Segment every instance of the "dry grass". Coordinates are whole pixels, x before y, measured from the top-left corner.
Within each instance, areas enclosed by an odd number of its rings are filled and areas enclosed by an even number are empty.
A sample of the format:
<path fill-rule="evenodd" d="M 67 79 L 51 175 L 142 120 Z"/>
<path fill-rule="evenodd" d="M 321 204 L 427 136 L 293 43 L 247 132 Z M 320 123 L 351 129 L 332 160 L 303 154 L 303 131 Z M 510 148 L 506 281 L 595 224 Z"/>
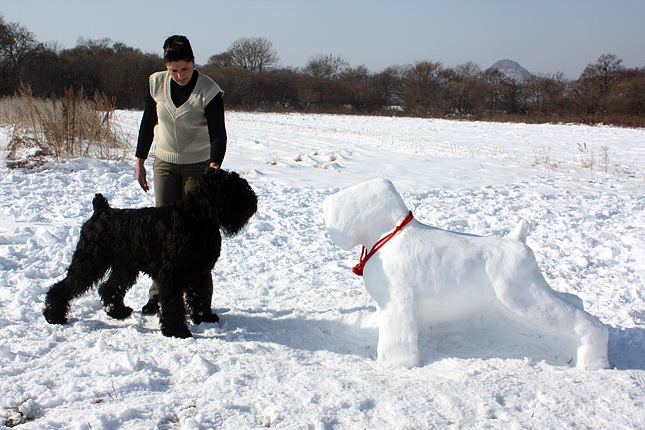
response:
<path fill-rule="evenodd" d="M 11 161 L 9 167 L 33 167 L 44 164 L 47 159 L 53 158 L 58 162 L 65 158 L 84 157 L 113 160 L 123 160 L 126 154 L 127 145 L 115 122 L 113 104 L 104 96 L 97 93 L 91 99 L 82 91 L 67 90 L 64 97 L 47 99 L 34 98 L 28 87 L 22 87 L 15 97 L 3 99 L 0 103 L 0 123 L 9 127 L 9 141 L 5 149 L 5 158 Z"/>
<path fill-rule="evenodd" d="M 16 406 L 5 407 L 4 410 L 7 415 L 6 419 L 3 419 L 2 424 L 5 427 L 12 428 L 36 420 L 33 416 L 36 405 L 34 401 L 27 397 L 28 398 Z"/>

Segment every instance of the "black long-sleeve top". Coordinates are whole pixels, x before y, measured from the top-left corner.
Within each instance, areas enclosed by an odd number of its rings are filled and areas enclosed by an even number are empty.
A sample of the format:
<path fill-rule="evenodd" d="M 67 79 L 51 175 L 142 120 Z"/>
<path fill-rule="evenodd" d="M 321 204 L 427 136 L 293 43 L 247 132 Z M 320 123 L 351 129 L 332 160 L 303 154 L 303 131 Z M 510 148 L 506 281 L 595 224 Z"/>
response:
<path fill-rule="evenodd" d="M 221 166 L 224 158 L 227 146 L 227 136 L 225 127 L 224 110 L 222 93 L 219 93 L 205 108 L 208 130 L 211 146 L 210 162 L 214 162 Z M 136 154 L 136 158 L 147 159 L 154 137 L 154 128 L 158 121 L 156 103 L 148 90 L 146 102 L 143 115 L 140 126 Z M 171 79 L 171 95 L 174 105 L 178 107 L 185 103 L 191 95 L 197 81 L 198 73 L 196 70 L 187 85 L 181 86 Z"/>

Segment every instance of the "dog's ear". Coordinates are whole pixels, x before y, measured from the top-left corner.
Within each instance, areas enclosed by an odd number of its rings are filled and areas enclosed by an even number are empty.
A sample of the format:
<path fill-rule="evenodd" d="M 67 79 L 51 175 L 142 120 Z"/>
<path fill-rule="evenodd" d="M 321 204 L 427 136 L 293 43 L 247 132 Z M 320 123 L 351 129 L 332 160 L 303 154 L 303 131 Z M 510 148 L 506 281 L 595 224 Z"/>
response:
<path fill-rule="evenodd" d="M 235 172 L 228 172 L 225 178 L 223 178 L 222 186 L 225 191 L 220 194 L 221 198 L 220 203 L 217 207 L 222 209 L 218 212 L 217 216 L 220 221 L 221 228 L 226 235 L 232 236 L 240 232 L 257 210 L 257 197 L 254 191 L 246 180 L 242 178 Z"/>
<path fill-rule="evenodd" d="M 235 235 L 242 229 L 257 210 L 257 196 L 246 180 L 242 178 L 235 172 L 231 172 L 221 169 L 208 169 L 199 179 L 195 187 L 189 192 L 185 201 L 181 201 L 181 206 L 195 218 L 204 219 L 213 219 L 218 223 L 225 234 L 229 235 Z"/>

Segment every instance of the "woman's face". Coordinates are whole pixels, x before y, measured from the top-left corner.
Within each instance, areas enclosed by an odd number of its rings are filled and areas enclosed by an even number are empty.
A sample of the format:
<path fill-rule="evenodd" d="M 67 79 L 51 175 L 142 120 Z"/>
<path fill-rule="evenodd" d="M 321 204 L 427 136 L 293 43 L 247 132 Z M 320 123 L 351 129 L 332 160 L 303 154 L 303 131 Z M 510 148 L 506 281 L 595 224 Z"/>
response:
<path fill-rule="evenodd" d="M 187 84 L 190 80 L 194 70 L 195 64 L 194 59 L 188 62 L 183 60 L 175 61 L 167 63 L 166 64 L 167 69 L 171 77 L 178 85 L 183 86 Z"/>

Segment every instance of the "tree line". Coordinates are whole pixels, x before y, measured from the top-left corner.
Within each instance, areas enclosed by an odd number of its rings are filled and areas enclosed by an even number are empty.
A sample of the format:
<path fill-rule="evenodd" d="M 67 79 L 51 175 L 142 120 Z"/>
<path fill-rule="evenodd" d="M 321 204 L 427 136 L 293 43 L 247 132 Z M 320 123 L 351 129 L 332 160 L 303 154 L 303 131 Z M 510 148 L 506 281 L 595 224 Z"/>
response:
<path fill-rule="evenodd" d="M 616 124 L 630 126 L 645 126 L 645 68 L 625 68 L 614 54 L 604 54 L 588 65 L 577 80 L 568 80 L 561 74 L 534 74 L 522 79 L 513 79 L 494 69 L 483 70 L 471 61 L 451 68 L 427 59 L 407 65 L 394 65 L 374 74 L 364 66 L 353 67 L 339 55 L 319 54 L 310 58 L 304 67 L 283 67 L 271 42 L 263 38 L 243 38 L 236 41 L 225 51 L 211 56 L 205 65 L 198 66 L 198 70 L 211 77 L 224 89 L 227 109 L 397 115 L 503 120 L 516 119 L 528 122 L 553 122 L 568 121 Z M 62 96 L 66 91 L 83 89 L 88 94 L 99 92 L 112 101 L 117 108 L 142 109 L 148 89 L 148 76 L 153 72 L 166 69 L 162 57 L 107 39 L 95 40 L 79 39 L 75 48 L 63 49 L 57 45 L 38 42 L 32 33 L 17 23 L 7 23 L 0 14 L 0 96 L 11 96 L 22 86 L 28 86 L 33 94 L 40 97 Z"/>

